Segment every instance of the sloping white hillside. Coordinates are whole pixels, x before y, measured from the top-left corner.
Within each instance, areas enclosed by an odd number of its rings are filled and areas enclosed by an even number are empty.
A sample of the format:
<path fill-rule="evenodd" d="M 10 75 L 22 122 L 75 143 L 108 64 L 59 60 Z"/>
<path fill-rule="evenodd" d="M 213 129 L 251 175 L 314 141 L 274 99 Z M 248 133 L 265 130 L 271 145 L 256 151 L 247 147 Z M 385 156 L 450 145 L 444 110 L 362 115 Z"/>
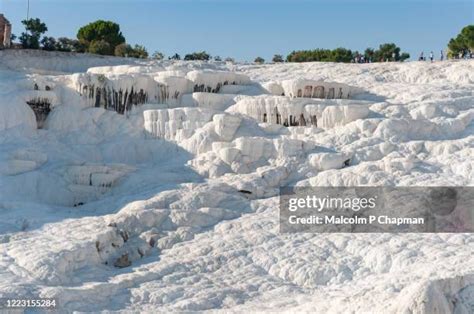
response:
<path fill-rule="evenodd" d="M 474 184 L 474 61 L 427 63 L 419 62 L 354 65 L 319 63 L 267 65 L 262 66 L 191 62 L 155 62 L 81 55 L 0 51 L 0 298 L 36 297 L 57 298 L 62 311 L 193 311 L 212 310 L 233 311 L 287 311 L 333 313 L 354 311 L 372 313 L 470 313 L 474 311 L 474 234 L 280 234 L 278 223 L 278 187 L 289 185 L 335 186 L 371 185 L 376 186 L 469 186 Z"/>

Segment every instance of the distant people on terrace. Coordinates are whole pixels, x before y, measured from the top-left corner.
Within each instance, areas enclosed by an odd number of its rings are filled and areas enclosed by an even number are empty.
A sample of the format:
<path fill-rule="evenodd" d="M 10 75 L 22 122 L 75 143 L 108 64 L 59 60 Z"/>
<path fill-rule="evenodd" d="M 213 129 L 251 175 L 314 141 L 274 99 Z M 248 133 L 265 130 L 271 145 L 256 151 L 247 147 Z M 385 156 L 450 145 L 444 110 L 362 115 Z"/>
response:
<path fill-rule="evenodd" d="M 440 50 L 440 55 L 439 60 L 442 61 L 450 59 L 470 59 L 474 58 L 474 54 L 469 52 L 459 52 L 459 54 L 457 55 L 455 55 L 450 58 L 448 53 L 448 58 L 445 58 L 445 54 L 443 50 Z M 431 51 L 429 55 L 429 58 L 431 62 L 434 62 L 436 60 L 435 55 L 433 51 Z M 423 50 L 420 54 L 418 61 L 426 61 L 426 57 L 424 57 L 424 53 Z"/>
<path fill-rule="evenodd" d="M 372 63 L 372 57 L 369 55 L 356 54 L 351 63 Z M 468 51 L 466 52 L 461 52 L 457 55 L 453 58 L 464 59 L 474 58 L 474 53 Z M 393 52 L 390 57 L 383 57 L 377 61 L 384 62 L 397 62 L 397 56 L 395 52 Z M 439 59 L 441 61 L 447 60 L 451 58 L 445 58 L 445 52 L 442 50 L 440 50 Z M 436 62 L 436 57 L 433 51 L 430 51 L 429 58 L 430 62 Z M 418 61 L 427 61 L 427 56 L 426 58 L 423 50 L 419 56 Z"/>

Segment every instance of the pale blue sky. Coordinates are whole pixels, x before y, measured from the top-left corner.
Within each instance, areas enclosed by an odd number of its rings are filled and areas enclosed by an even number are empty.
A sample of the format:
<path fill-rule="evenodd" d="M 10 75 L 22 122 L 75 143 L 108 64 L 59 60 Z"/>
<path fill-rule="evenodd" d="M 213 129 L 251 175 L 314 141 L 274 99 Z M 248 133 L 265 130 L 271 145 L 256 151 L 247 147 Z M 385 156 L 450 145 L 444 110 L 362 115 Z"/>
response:
<path fill-rule="evenodd" d="M 427 53 L 432 50 L 438 55 L 440 50 L 446 48 L 446 43 L 466 25 L 474 23 L 474 0 L 301 0 L 112 0 L 30 0 L 30 17 L 38 17 L 46 23 L 49 29 L 48 35 L 56 37 L 75 37 L 78 28 L 87 23 L 99 19 L 111 20 L 119 23 L 128 42 L 144 44 L 150 52 L 158 50 L 169 56 L 176 52 L 182 55 L 191 51 L 206 50 L 212 55 L 230 56 L 240 60 L 253 60 L 257 55 L 269 60 L 276 53 L 285 55 L 293 50 L 319 48 L 335 48 L 340 46 L 361 51 L 368 47 L 375 47 L 384 42 L 395 42 L 415 59 L 423 49 Z M 0 0 L 0 12 L 5 14 L 13 24 L 13 32 L 18 35 L 24 30 L 20 21 L 26 17 L 27 0 Z"/>

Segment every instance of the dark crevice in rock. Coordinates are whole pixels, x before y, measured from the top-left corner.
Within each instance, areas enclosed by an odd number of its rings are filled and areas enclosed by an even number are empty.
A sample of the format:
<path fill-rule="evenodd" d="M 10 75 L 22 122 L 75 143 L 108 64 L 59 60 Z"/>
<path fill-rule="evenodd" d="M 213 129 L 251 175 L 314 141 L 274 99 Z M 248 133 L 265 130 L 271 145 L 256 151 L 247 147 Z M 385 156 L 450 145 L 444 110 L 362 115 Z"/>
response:
<path fill-rule="evenodd" d="M 34 112 L 35 114 L 38 129 L 42 129 L 44 125 L 44 123 L 47 117 L 51 111 L 51 105 L 50 101 L 46 98 L 34 98 L 34 99 L 27 101 L 26 102 Z"/>

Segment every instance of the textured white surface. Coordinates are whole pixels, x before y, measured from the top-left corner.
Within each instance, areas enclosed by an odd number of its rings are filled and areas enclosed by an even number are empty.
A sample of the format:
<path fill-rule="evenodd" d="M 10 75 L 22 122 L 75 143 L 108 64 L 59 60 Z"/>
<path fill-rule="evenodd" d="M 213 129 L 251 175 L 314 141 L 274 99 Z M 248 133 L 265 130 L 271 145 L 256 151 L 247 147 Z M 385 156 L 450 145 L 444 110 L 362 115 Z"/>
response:
<path fill-rule="evenodd" d="M 433 185 L 466 186 L 474 183 L 474 61 L 433 63 L 392 63 L 357 65 L 315 63 L 256 66 L 234 65 L 230 69 L 223 63 L 141 62 L 82 56 L 74 60 L 64 55 L 29 52 L 0 58 L 0 297 L 57 297 L 62 311 L 198 311 L 203 310 L 332 313 L 348 312 L 379 313 L 471 313 L 474 308 L 474 235 L 465 234 L 279 234 L 277 187 L 289 184 L 322 186 L 383 185 Z M 124 115 L 91 106 L 74 91 L 79 77 L 96 77 L 106 75 L 118 88 L 136 86 L 149 90 L 161 84 L 185 95 L 169 103 L 152 102 L 135 107 Z M 357 89 L 356 99 L 332 100 L 282 97 L 280 93 L 311 82 L 337 82 Z M 291 115 L 315 114 L 321 124 L 303 127 L 285 127 L 259 118 L 266 108 L 275 106 Z M 24 102 L 34 91 L 34 84 L 55 103 L 43 130 L 36 130 L 34 114 Z M 203 84 L 214 88 L 228 80 L 249 88 L 228 88 L 218 94 L 192 93 L 191 85 Z M 50 71 L 83 72 L 94 66 L 108 66 L 89 70 L 87 74 L 55 74 Z M 13 71 L 20 62 L 28 66 L 27 71 Z"/>

